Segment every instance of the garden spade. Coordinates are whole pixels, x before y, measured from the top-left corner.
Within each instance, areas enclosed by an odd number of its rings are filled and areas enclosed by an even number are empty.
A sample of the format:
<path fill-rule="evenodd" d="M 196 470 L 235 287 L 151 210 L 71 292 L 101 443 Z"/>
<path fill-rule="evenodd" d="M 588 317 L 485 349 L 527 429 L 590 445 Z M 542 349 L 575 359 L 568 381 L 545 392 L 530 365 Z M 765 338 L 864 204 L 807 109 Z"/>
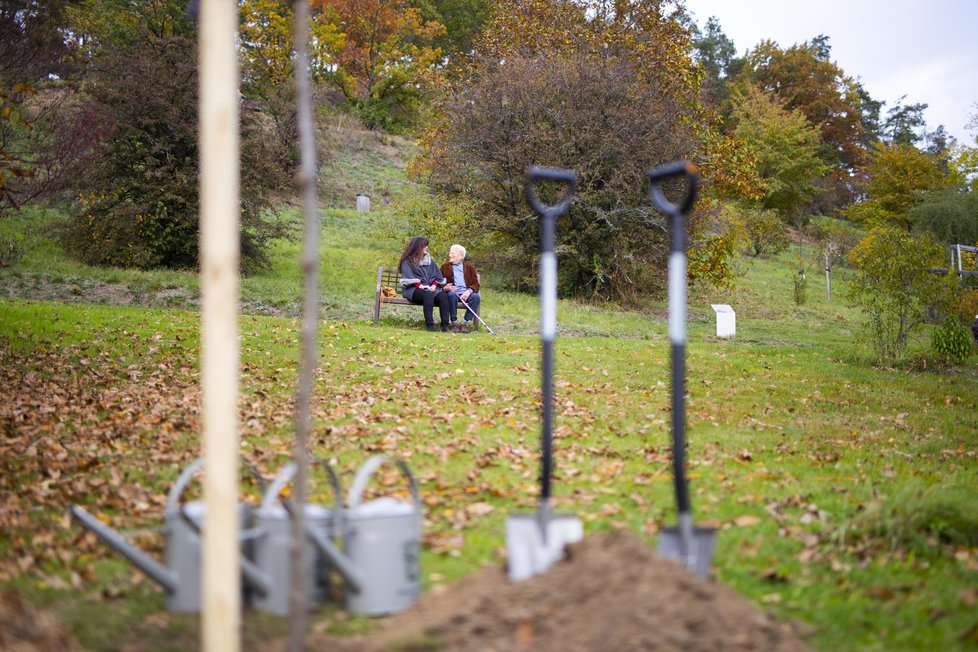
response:
<path fill-rule="evenodd" d="M 685 353 L 687 337 L 687 284 L 686 217 L 695 200 L 698 180 L 696 166 L 686 161 L 680 161 L 658 167 L 648 174 L 652 205 L 669 218 L 671 235 L 670 257 L 668 266 L 669 336 L 671 343 L 671 386 L 673 469 L 675 491 L 678 509 L 678 527 L 662 529 L 659 541 L 659 552 L 664 558 L 681 561 L 685 568 L 704 578 L 708 576 L 711 566 L 716 530 L 708 528 L 693 528 L 690 498 L 685 473 L 685 384 L 686 374 Z M 685 196 L 680 204 L 673 204 L 667 199 L 662 187 L 663 181 L 679 177 L 686 182 Z"/>
<path fill-rule="evenodd" d="M 573 171 L 533 166 L 526 170 L 525 190 L 528 202 L 540 218 L 541 249 L 540 276 L 542 367 L 541 492 L 537 514 L 510 516 L 505 523 L 509 573 L 510 580 L 519 581 L 545 571 L 562 556 L 566 545 L 583 539 L 583 524 L 578 517 L 552 513 L 550 504 L 552 464 L 554 342 L 556 335 L 557 266 L 555 252 L 556 220 L 570 207 L 576 187 L 576 175 Z M 536 181 L 550 181 L 566 185 L 564 197 L 554 206 L 545 205 L 538 199 L 533 186 Z"/>

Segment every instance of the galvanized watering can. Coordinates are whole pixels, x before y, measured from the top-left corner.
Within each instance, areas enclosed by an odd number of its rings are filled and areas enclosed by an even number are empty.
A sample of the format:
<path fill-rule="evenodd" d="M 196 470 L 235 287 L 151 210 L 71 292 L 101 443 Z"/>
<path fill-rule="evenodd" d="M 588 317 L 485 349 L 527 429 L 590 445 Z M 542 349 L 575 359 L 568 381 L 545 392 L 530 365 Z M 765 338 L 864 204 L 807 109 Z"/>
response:
<path fill-rule="evenodd" d="M 258 533 L 252 545 L 254 563 L 269 587 L 268 594 L 257 596 L 252 604 L 258 609 L 278 615 L 289 614 L 292 565 L 292 518 L 294 506 L 281 498 L 282 491 L 295 476 L 298 467 L 293 461 L 282 468 L 265 493 L 261 505 L 255 512 L 255 528 Z M 340 569 L 351 589 L 357 590 L 361 582 L 358 571 L 350 568 L 349 563 L 330 541 L 342 533 L 342 495 L 338 478 L 332 466 L 314 459 L 315 464 L 322 466 L 327 472 L 336 501 L 332 508 L 310 503 L 304 505 L 304 515 L 308 538 L 305 557 L 307 565 L 305 574 L 309 579 L 309 601 L 311 606 L 327 601 L 330 591 L 329 564 Z"/>
<path fill-rule="evenodd" d="M 390 458 L 379 455 L 369 459 L 358 471 L 349 495 L 350 508 L 345 511 L 341 508 L 339 482 L 331 467 L 325 465 L 338 500 L 333 508 L 307 503 L 305 507 L 307 546 L 307 577 L 311 578 L 310 605 L 327 600 L 330 592 L 329 569 L 334 568 L 344 579 L 346 609 L 357 614 L 380 615 L 402 611 L 411 605 L 420 594 L 421 505 L 415 481 L 407 465 L 402 460 L 392 459 L 408 480 L 413 502 L 408 503 L 388 496 L 362 503 L 363 492 L 374 472 Z M 254 560 L 262 581 L 269 585 L 269 591 L 254 601 L 254 607 L 279 615 L 288 615 L 291 584 L 292 519 L 295 507 L 281 497 L 282 490 L 294 477 L 297 467 L 292 462 L 282 469 L 265 494 L 255 519 Z M 338 535 L 343 539 L 343 551 L 332 542 Z"/>
<path fill-rule="evenodd" d="M 338 500 L 332 508 L 307 503 L 303 508 L 306 520 L 308 575 L 311 579 L 310 604 L 326 601 L 330 593 L 329 568 L 337 570 L 345 582 L 347 610 L 357 614 L 380 615 L 406 610 L 420 595 L 421 502 L 415 479 L 404 461 L 381 455 L 370 458 L 357 472 L 349 496 L 349 510 L 342 510 L 340 484 L 332 468 L 324 464 Z M 71 506 L 72 516 L 162 586 L 167 593 L 167 610 L 178 612 L 199 612 L 201 608 L 201 529 L 207 506 L 198 500 L 180 504 L 180 498 L 195 473 L 203 467 L 203 459 L 197 459 L 181 473 L 170 492 L 165 513 L 166 566 L 153 559 L 78 505 Z M 254 525 L 241 531 L 242 555 L 240 559 L 244 593 L 242 603 L 279 615 L 288 614 L 291 585 L 291 518 L 295 507 L 281 498 L 282 489 L 295 477 L 296 465 L 287 464 L 263 493 L 262 503 L 254 512 Z M 408 481 L 412 503 L 385 496 L 365 503 L 362 496 L 373 473 L 387 460 L 396 464 Z M 241 523 L 248 524 L 251 513 L 247 504 L 239 504 Z M 338 535 L 343 539 L 345 552 L 332 542 Z M 261 485 L 260 475 L 249 466 Z"/>
<path fill-rule="evenodd" d="M 164 525 L 166 544 L 166 566 L 160 563 L 131 544 L 120 534 L 77 505 L 71 507 L 70 512 L 73 517 L 163 587 L 167 594 L 167 610 L 175 612 L 199 612 L 201 608 L 201 541 L 200 530 L 206 511 L 206 506 L 201 500 L 180 504 L 180 498 L 193 477 L 203 466 L 204 458 L 198 458 L 183 471 L 170 491 L 165 512 Z M 243 588 L 249 588 L 260 595 L 269 593 L 269 587 L 252 563 L 243 557 L 242 562 Z M 240 503 L 240 521 L 243 525 L 248 523 L 249 509 L 247 504 Z M 255 530 L 244 529 L 241 533 L 242 547 L 246 549 L 248 540 L 255 535 Z M 260 477 L 251 465 L 246 465 L 258 479 L 259 484 L 263 485 Z"/>
<path fill-rule="evenodd" d="M 367 460 L 357 473 L 350 490 L 344 526 L 344 542 L 348 560 L 363 576 L 360 590 L 347 592 L 346 603 L 349 612 L 370 615 L 379 615 L 401 611 L 408 608 L 421 594 L 420 558 L 422 522 L 422 506 L 416 482 L 404 460 L 378 455 Z M 386 496 L 363 503 L 363 494 L 374 472 L 383 464 L 389 461 L 397 465 L 408 482 L 412 499 L 410 503 Z"/>

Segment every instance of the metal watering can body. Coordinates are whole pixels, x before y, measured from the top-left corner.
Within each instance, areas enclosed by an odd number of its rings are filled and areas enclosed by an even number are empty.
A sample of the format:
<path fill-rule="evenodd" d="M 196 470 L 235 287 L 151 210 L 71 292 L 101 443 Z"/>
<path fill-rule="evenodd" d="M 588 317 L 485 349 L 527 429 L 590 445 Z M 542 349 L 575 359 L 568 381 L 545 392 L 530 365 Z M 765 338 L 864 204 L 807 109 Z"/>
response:
<path fill-rule="evenodd" d="M 204 458 L 198 458 L 181 473 L 169 494 L 164 516 L 164 529 L 166 544 L 166 566 L 160 563 L 128 542 L 123 536 L 100 521 L 78 505 L 73 505 L 70 510 L 71 516 L 125 557 L 163 587 L 167 594 L 167 609 L 172 612 L 197 613 L 201 608 L 201 529 L 207 509 L 202 501 L 194 501 L 181 505 L 179 499 L 192 478 L 203 466 Z M 249 508 L 243 502 L 239 505 L 241 524 L 248 524 Z M 245 529 L 242 533 L 243 554 L 251 534 Z M 246 569 L 243 587 L 254 584 Z"/>
<path fill-rule="evenodd" d="M 359 591 L 347 591 L 346 605 L 350 612 L 368 615 L 380 615 L 403 611 L 416 601 L 421 593 L 420 559 L 422 523 L 422 506 L 416 482 L 408 467 L 403 461 L 378 455 L 369 459 L 359 470 L 351 487 L 345 519 L 344 543 L 347 557 L 362 575 L 362 584 Z M 409 483 L 413 504 L 387 497 L 362 503 L 364 489 L 373 474 L 387 460 L 397 464 Z"/>
<path fill-rule="evenodd" d="M 259 534 L 255 537 L 253 545 L 253 557 L 255 565 L 267 580 L 269 591 L 264 595 L 258 595 L 252 603 L 255 608 L 278 615 L 289 614 L 292 565 L 292 534 L 291 509 L 280 500 L 281 491 L 293 478 L 297 469 L 294 461 L 283 467 L 265 493 L 261 505 L 255 512 L 255 527 Z M 314 543 L 316 535 L 333 539 L 340 531 L 339 521 L 342 515 L 341 492 L 335 473 L 327 466 L 332 481 L 337 503 L 332 509 L 319 505 L 307 503 L 304 507 L 305 524 L 311 535 L 306 542 L 306 575 L 309 579 L 309 601 L 311 606 L 324 602 L 328 599 L 330 590 L 329 569 L 327 560 Z"/>

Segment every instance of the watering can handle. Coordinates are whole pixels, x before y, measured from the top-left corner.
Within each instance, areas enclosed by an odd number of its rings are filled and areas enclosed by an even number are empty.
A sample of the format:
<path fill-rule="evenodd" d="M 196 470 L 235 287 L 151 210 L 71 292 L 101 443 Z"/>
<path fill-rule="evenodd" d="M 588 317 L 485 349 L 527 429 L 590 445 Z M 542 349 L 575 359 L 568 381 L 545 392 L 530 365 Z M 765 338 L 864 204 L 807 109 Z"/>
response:
<path fill-rule="evenodd" d="M 564 213 L 569 207 L 576 191 L 577 175 L 573 170 L 535 166 L 531 166 L 525 170 L 525 183 L 524 188 L 528 203 L 539 215 L 557 218 Z M 547 206 L 540 201 L 534 190 L 534 183 L 541 180 L 552 181 L 566 184 L 566 189 L 563 198 L 556 204 L 552 206 Z"/>
<path fill-rule="evenodd" d="M 420 516 L 421 510 L 421 502 L 416 480 L 405 462 L 399 458 L 391 458 L 382 454 L 371 457 L 358 471 L 350 488 L 348 503 L 351 510 L 360 505 L 362 495 L 367 483 L 374 473 L 383 463 L 390 461 L 396 463 L 408 480 L 412 496 Z"/>
<path fill-rule="evenodd" d="M 194 475 L 202 468 L 205 462 L 204 457 L 199 457 L 184 469 L 172 487 L 169 493 L 167 503 L 167 512 L 176 508 L 180 497 L 186 489 Z M 260 489 L 264 494 L 265 488 L 264 480 L 255 467 L 245 459 L 243 464 L 252 474 L 257 480 Z"/>
<path fill-rule="evenodd" d="M 275 500 L 279 500 L 288 512 L 292 513 L 291 501 L 282 499 L 280 495 L 285 486 L 289 484 L 294 477 L 298 468 L 295 462 L 289 462 L 277 475 L 264 494 L 261 506 L 263 510 L 270 509 Z M 342 510 L 342 492 L 339 478 L 332 466 L 326 462 L 313 457 L 310 461 L 325 468 L 334 492 L 335 500 L 334 517 L 337 519 L 341 518 Z"/>
<path fill-rule="evenodd" d="M 696 166 L 690 162 L 683 160 L 659 166 L 648 173 L 649 184 L 651 201 L 656 208 L 663 213 L 670 216 L 687 213 L 691 209 L 696 198 L 698 187 L 698 171 Z M 662 182 L 667 179 L 681 176 L 686 179 L 686 194 L 680 204 L 674 204 L 667 199 L 662 189 Z"/>
<path fill-rule="evenodd" d="M 180 475 L 169 493 L 167 507 L 167 513 L 177 510 L 179 515 L 197 534 L 201 534 L 201 527 L 186 511 L 185 506 L 177 502 L 193 477 L 204 465 L 205 459 L 201 457 L 194 460 Z M 242 463 L 257 480 L 260 489 L 263 494 L 265 490 L 264 481 L 256 467 L 246 460 Z M 252 530 L 241 530 L 242 537 L 254 536 L 255 532 L 253 528 Z"/>
<path fill-rule="evenodd" d="M 179 499 L 193 477 L 204 465 L 204 457 L 199 457 L 184 469 L 170 490 L 167 503 L 167 512 L 177 508 Z"/>

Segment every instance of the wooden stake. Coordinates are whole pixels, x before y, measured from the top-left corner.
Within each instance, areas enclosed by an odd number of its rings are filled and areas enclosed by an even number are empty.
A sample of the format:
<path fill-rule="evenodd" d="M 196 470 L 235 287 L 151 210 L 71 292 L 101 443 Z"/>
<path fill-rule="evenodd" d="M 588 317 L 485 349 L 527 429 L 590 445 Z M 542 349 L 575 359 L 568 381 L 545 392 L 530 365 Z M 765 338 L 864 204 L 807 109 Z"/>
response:
<path fill-rule="evenodd" d="M 238 381 L 239 351 L 237 322 L 239 293 L 239 127 L 237 54 L 235 48 L 237 24 L 237 4 L 232 0 L 202 0 L 200 18 L 200 139 L 201 201 L 200 230 L 202 335 L 201 347 L 203 447 L 206 464 L 204 475 L 205 524 L 203 530 L 202 649 L 208 652 L 237 652 L 240 648 L 241 588 L 239 551 L 238 484 Z"/>

